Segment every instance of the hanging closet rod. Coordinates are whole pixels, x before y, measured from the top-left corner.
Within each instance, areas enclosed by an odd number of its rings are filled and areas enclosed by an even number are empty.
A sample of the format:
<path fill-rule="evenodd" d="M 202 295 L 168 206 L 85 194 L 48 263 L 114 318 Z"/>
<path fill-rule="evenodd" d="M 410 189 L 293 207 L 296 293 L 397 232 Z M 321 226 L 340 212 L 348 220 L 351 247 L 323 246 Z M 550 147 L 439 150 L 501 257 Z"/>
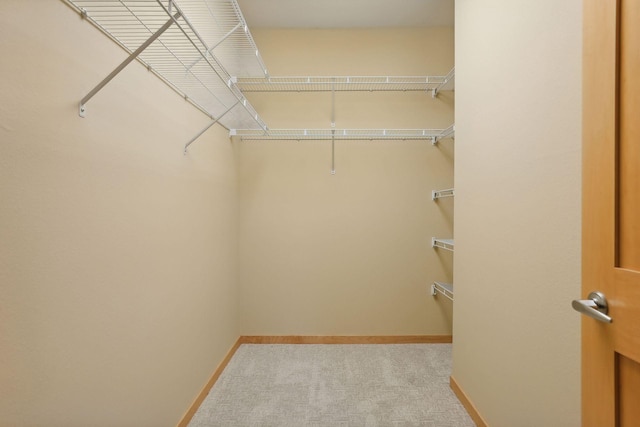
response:
<path fill-rule="evenodd" d="M 234 138 L 238 138 L 242 141 L 249 140 L 360 140 L 432 140 L 442 134 L 443 130 L 439 129 L 272 129 L 260 130 L 238 129 L 230 129 L 230 137 Z"/>
<path fill-rule="evenodd" d="M 447 76 L 307 76 L 255 78 L 233 78 L 242 92 L 294 92 L 353 91 L 428 91 L 453 90 L 452 77 L 453 69 Z"/>
<path fill-rule="evenodd" d="M 218 118 L 221 124 L 227 128 L 265 129 L 266 125 L 235 84 L 219 58 L 234 52 L 235 57 L 228 60 L 230 64 L 245 64 L 248 55 L 255 64 L 252 68 L 258 75 L 266 75 L 266 70 L 251 38 L 235 0 L 122 0 L 67 0 L 75 9 L 129 52 L 140 53 L 137 57 L 129 57 L 125 62 L 137 59 L 141 62 L 190 102 L 214 120 Z M 154 40 L 149 39 L 162 28 L 163 24 L 169 26 Z M 88 94 L 92 96 L 105 85 L 101 83 Z M 198 26 L 197 30 L 189 19 L 192 15 Z M 108 77 L 113 78 L 121 68 L 119 67 Z M 242 36 L 244 41 L 237 42 L 238 35 Z M 134 52 L 143 46 L 147 47 L 140 52 Z M 244 29 L 232 30 L 236 27 Z"/>

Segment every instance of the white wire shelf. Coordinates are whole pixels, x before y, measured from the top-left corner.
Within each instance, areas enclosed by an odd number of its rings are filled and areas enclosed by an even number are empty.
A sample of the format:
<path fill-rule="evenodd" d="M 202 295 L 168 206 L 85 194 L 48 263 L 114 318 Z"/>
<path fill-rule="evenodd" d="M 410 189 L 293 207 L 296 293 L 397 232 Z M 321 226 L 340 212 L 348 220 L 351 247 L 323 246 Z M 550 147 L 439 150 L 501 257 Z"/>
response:
<path fill-rule="evenodd" d="M 275 77 L 271 76 L 266 78 L 236 78 L 237 85 L 244 92 L 315 92 L 348 91 L 429 91 L 436 93 L 443 90 L 453 90 L 453 69 L 447 76 L 319 76 Z"/>
<path fill-rule="evenodd" d="M 451 188 L 449 189 L 437 190 L 433 190 L 432 193 L 432 200 L 437 200 L 441 198 L 454 197 L 454 190 L 455 189 Z"/>
<path fill-rule="evenodd" d="M 132 53 L 130 57 L 136 58 L 202 111 L 228 128 L 242 128 L 257 129 L 267 127 L 232 80 L 227 68 L 237 74 L 266 75 L 266 70 L 238 7 L 236 0 L 66 0 L 86 18 L 128 51 Z M 83 104 L 107 83 L 103 82 L 81 101 L 81 116 Z M 105 81 L 111 78 L 120 71 L 116 69 Z M 143 46 L 153 40 L 147 47 Z"/>
<path fill-rule="evenodd" d="M 431 286 L 431 294 L 435 297 L 438 293 L 453 301 L 453 285 L 448 283 L 441 282 L 435 281 Z"/>
<path fill-rule="evenodd" d="M 443 134 L 444 130 L 440 129 L 267 129 L 263 130 L 241 129 L 230 129 L 230 137 L 238 137 L 241 141 L 250 140 L 364 140 L 428 140 L 432 141 L 439 138 Z"/>
<path fill-rule="evenodd" d="M 174 0 L 188 18 L 191 24 L 209 46 L 215 56 L 232 76 L 251 77 L 264 77 L 268 76 L 267 68 L 263 61 L 236 0 Z"/>
<path fill-rule="evenodd" d="M 432 240 L 432 247 L 437 248 L 444 249 L 450 251 L 454 251 L 454 240 L 452 239 L 442 239 L 433 237 Z"/>

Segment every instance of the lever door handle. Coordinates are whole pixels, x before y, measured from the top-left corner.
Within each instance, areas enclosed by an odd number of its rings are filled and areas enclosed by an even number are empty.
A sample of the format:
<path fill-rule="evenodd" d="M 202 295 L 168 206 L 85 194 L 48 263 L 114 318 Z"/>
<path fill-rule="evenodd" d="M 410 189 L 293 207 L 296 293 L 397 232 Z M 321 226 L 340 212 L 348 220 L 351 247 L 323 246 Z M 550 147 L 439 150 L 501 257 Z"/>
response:
<path fill-rule="evenodd" d="M 572 300 L 572 307 L 577 311 L 604 323 L 612 323 L 612 318 L 606 314 L 608 314 L 608 304 L 604 295 L 600 292 L 591 292 L 586 300 Z"/>

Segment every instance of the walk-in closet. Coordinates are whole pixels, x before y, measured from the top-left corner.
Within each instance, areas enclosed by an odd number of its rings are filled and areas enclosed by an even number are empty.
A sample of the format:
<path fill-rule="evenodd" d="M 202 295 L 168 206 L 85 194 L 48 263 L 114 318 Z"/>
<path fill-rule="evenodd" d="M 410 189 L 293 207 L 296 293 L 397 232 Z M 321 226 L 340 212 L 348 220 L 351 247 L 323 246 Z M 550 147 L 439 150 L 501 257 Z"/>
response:
<path fill-rule="evenodd" d="M 550 0 L 515 8 L 511 3 L 460 0 L 5 0 L 0 3 L 0 380 L 0 426 L 429 425 L 512 425 L 522 412 L 534 425 L 547 425 L 551 415 L 569 427 L 577 418 L 579 372 L 564 368 L 578 364 L 577 320 L 567 313 L 566 332 L 544 335 L 547 324 L 526 329 L 525 305 L 551 290 L 577 296 L 576 286 L 563 291 L 558 282 L 576 283 L 579 272 L 579 181 L 579 63 L 578 0 L 570 0 L 555 17 Z M 558 348 L 561 342 L 564 356 L 538 355 L 546 371 L 531 361 L 532 347 Z M 568 391 L 537 395 L 557 374 Z M 546 409 L 548 414 L 530 411 L 517 392 Z M 565 213 L 549 221 L 551 205 Z M 544 290 L 532 292 L 534 279 Z M 519 359 L 530 368 L 520 372 Z"/>

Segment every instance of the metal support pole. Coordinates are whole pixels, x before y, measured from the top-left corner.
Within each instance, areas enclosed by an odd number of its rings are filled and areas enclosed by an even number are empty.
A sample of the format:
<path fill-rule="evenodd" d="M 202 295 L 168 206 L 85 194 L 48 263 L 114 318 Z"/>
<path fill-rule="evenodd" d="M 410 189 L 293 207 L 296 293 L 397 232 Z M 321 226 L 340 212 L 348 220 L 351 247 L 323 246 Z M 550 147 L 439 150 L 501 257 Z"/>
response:
<path fill-rule="evenodd" d="M 182 15 L 179 11 L 171 18 L 147 40 L 131 54 L 117 67 L 81 100 L 79 106 L 79 115 L 84 118 L 86 110 L 84 105 L 129 64 L 134 60 L 152 43 L 161 35 Z"/>
<path fill-rule="evenodd" d="M 203 134 L 211 127 L 215 124 L 219 122 L 220 118 L 221 119 L 230 111 L 242 101 L 239 100 L 235 103 L 225 111 L 218 117 L 211 122 L 186 144 L 184 148 L 184 154 L 186 155 L 188 147 Z"/>
<path fill-rule="evenodd" d="M 335 175 L 336 171 L 335 170 L 335 78 L 333 78 L 332 87 L 332 96 L 331 119 L 331 125 L 332 131 L 331 129 L 332 141 L 332 160 L 331 175 Z"/>
<path fill-rule="evenodd" d="M 331 116 L 331 123 L 332 127 L 335 127 L 335 86 L 336 82 L 334 77 L 332 80 L 332 97 Z"/>

